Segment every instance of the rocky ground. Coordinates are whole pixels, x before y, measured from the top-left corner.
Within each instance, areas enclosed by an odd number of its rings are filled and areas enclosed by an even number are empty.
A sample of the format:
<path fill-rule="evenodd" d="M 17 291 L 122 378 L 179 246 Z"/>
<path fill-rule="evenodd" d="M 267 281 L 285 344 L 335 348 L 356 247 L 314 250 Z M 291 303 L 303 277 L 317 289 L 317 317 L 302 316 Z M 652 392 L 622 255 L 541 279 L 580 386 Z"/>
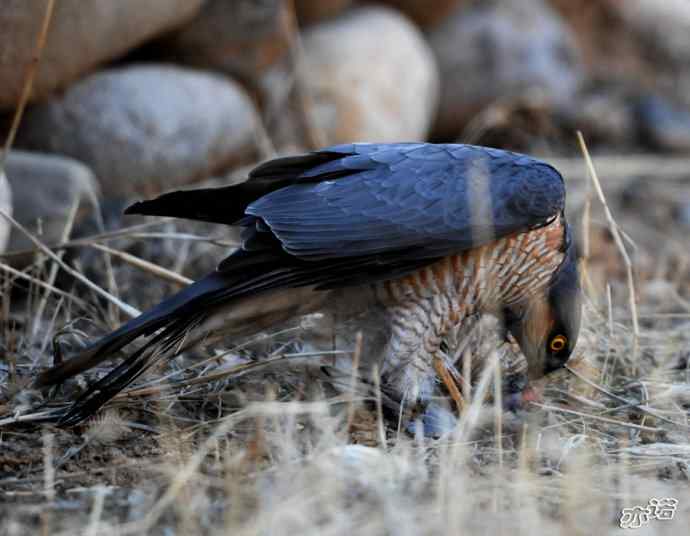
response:
<path fill-rule="evenodd" d="M 15 140 L 0 164 L 0 210 L 17 220 L 0 219 L 0 534 L 74 534 L 359 533 L 363 534 L 522 533 L 618 533 L 623 508 L 646 507 L 652 498 L 677 498 L 675 519 L 646 519 L 640 534 L 679 534 L 690 512 L 689 469 L 690 242 L 690 9 L 684 0 L 384 0 L 282 0 L 36 1 L 9 0 L 0 12 L 0 133 Z M 65 405 L 89 380 L 82 378 L 51 394 L 31 390 L 34 374 L 52 362 L 54 339 L 68 351 L 104 333 L 212 268 L 238 241 L 233 232 L 216 226 L 124 217 L 120 212 L 130 201 L 174 188 L 243 180 L 251 166 L 269 157 L 346 141 L 421 141 L 477 143 L 538 154 L 562 170 L 568 185 L 568 209 L 585 257 L 586 323 L 569 371 L 544 380 L 545 403 L 522 415 L 502 414 L 477 402 L 447 438 L 427 439 L 402 430 L 388 407 L 357 382 L 348 397 L 332 392 L 302 350 L 300 332 L 266 335 L 250 349 L 226 344 L 187 355 L 147 375 L 94 421 L 69 431 L 40 425 L 40 404 Z M 585 166 L 576 132 L 583 132 L 615 223 L 608 216 Z M 33 90 L 16 132 L 11 125 L 28 79 Z M 52 9 L 45 46 L 39 46 L 47 7 Z"/>

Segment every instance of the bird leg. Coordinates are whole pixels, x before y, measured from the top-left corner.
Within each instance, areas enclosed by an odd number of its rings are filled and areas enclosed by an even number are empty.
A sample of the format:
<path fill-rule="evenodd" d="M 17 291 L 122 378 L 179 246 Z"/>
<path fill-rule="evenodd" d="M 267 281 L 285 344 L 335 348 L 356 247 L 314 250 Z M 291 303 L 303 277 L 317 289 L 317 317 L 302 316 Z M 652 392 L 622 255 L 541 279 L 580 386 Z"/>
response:
<path fill-rule="evenodd" d="M 433 365 L 436 372 L 448 391 L 448 392 L 455 403 L 458 414 L 462 414 L 466 407 L 466 403 L 462 395 L 458 386 L 448 368 L 447 368 L 443 358 L 435 356 L 433 360 Z"/>

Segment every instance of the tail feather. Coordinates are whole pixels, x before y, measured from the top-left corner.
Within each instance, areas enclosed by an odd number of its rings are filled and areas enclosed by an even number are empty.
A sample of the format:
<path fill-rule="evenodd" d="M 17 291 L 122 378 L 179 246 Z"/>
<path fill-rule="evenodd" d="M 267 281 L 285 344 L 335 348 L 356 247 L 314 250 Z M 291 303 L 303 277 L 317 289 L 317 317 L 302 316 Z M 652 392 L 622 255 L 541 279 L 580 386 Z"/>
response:
<path fill-rule="evenodd" d="M 232 225 L 236 225 L 245 215 L 245 209 L 250 203 L 271 192 L 292 184 L 300 180 L 316 180 L 301 177 L 302 173 L 314 167 L 344 157 L 342 153 L 326 151 L 271 160 L 257 167 L 251 172 L 248 180 L 242 183 L 223 187 L 177 191 L 166 193 L 154 199 L 136 202 L 125 210 L 125 214 L 134 214 L 156 216 L 165 216 Z M 337 175 L 349 174 L 348 171 L 338 171 Z M 327 177 L 319 176 L 320 180 Z"/>
<path fill-rule="evenodd" d="M 106 360 L 119 350 L 131 342 L 142 336 L 149 335 L 181 318 L 187 318 L 200 302 L 227 288 L 230 282 L 229 277 L 217 272 L 205 277 L 187 287 L 180 292 L 165 300 L 155 307 L 128 322 L 119 328 L 83 350 L 76 356 L 40 374 L 36 381 L 36 386 L 41 387 L 58 384 L 97 365 Z"/>
<path fill-rule="evenodd" d="M 224 187 L 171 192 L 162 195 L 155 199 L 137 202 L 127 208 L 124 214 L 134 214 L 156 216 L 165 216 L 232 225 L 244 215 L 244 209 L 254 198 L 250 192 L 246 192 L 241 186 Z"/>
<path fill-rule="evenodd" d="M 181 342 L 190 329 L 203 320 L 203 312 L 185 317 L 173 320 L 170 325 L 148 341 L 140 348 L 102 378 L 89 387 L 69 408 L 66 414 L 60 418 L 58 425 L 63 426 L 72 426 L 82 421 L 92 415 L 114 396 L 170 352 L 176 346 Z"/>
<path fill-rule="evenodd" d="M 185 339 L 189 332 L 225 306 L 236 312 L 235 320 L 241 323 L 245 316 L 255 319 L 256 314 L 279 319 L 280 313 L 289 314 L 296 307 L 292 299 L 279 300 L 267 291 L 305 286 L 314 276 L 323 272 L 327 267 L 300 262 L 296 265 L 281 266 L 274 254 L 248 254 L 240 250 L 232 257 L 235 261 L 226 267 L 226 271 L 216 271 L 199 280 L 85 349 L 73 358 L 40 374 L 36 382 L 37 386 L 54 385 L 93 367 L 110 358 L 119 350 L 143 336 L 149 339 L 106 375 L 89 387 L 60 420 L 61 425 L 74 425 L 95 412 L 105 403 L 159 360 L 177 354 L 176 345 Z M 249 299 L 254 307 L 246 307 L 243 297 Z"/>

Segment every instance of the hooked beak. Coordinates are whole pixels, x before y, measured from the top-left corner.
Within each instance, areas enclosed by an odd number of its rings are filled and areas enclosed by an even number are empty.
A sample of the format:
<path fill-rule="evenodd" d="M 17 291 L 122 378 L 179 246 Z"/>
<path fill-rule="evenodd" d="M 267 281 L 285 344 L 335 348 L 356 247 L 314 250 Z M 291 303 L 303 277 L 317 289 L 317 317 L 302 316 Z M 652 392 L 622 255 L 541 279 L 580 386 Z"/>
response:
<path fill-rule="evenodd" d="M 506 327 L 516 340 L 527 360 L 528 366 L 528 376 L 531 381 L 542 377 L 546 374 L 562 366 L 562 362 L 556 363 L 552 356 L 547 355 L 546 348 L 546 339 L 550 331 L 553 322 L 550 316 L 546 300 L 535 299 L 526 304 L 508 309 L 506 313 Z"/>

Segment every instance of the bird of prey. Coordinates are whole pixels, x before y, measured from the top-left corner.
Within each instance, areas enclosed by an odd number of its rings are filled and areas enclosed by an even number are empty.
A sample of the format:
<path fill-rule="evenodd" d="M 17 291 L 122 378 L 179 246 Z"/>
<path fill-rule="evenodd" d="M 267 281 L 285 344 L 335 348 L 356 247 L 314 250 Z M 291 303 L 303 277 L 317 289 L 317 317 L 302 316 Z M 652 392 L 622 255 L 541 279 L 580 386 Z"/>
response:
<path fill-rule="evenodd" d="M 177 217 L 242 227 L 242 245 L 220 263 L 217 269 L 38 377 L 38 386 L 55 385 L 118 354 L 130 343 L 140 338 L 144 342 L 75 401 L 62 420 L 63 425 L 75 424 L 90 415 L 162 357 L 169 358 L 214 332 L 238 338 L 315 311 L 326 312 L 335 324 L 363 333 L 365 360 L 377 363 L 386 388 L 404 400 L 422 403 L 432 395 L 438 380 L 433 365 L 449 330 L 489 313 L 503 319 L 506 337 L 512 337 L 526 357 L 528 378 L 536 378 L 565 365 L 576 343 L 580 327 L 581 297 L 576 250 L 564 213 L 565 187 L 562 177 L 552 166 L 528 156 L 491 148 L 459 144 L 400 143 L 356 144 L 333 146 L 304 155 L 278 158 L 256 166 L 245 183 L 226 187 L 173 192 L 130 206 L 125 213 Z"/>

